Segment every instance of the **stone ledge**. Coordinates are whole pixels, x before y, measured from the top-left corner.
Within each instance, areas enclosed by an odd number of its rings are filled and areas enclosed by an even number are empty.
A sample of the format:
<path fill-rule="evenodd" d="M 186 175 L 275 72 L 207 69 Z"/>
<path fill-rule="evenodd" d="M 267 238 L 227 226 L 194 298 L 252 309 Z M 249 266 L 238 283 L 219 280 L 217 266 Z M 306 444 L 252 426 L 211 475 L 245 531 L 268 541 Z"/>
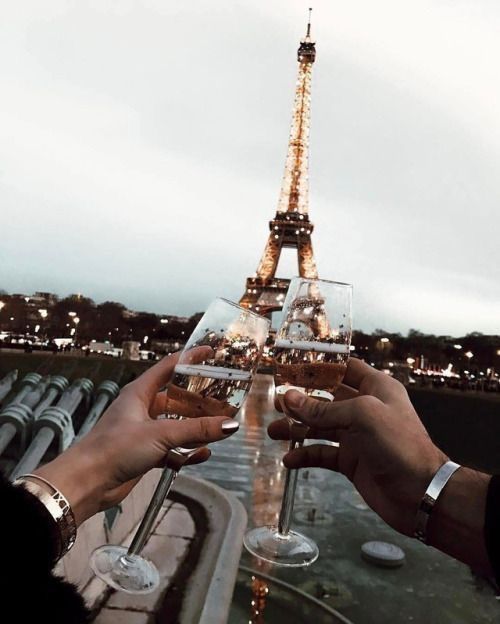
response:
<path fill-rule="evenodd" d="M 180 616 L 179 624 L 223 624 L 227 621 L 240 559 L 243 537 L 247 522 L 247 515 L 243 506 L 237 498 L 223 489 L 211 483 L 181 473 L 176 481 L 174 490 L 182 495 L 193 499 L 203 506 L 208 517 L 209 530 L 204 542 L 198 564 L 190 577 L 184 592 L 190 598 L 184 602 Z"/>
<path fill-rule="evenodd" d="M 100 624 L 150 624 L 150 616 L 146 613 L 135 613 L 131 611 L 126 611 L 118 609 L 113 609 L 103 608 L 99 615 L 99 619 L 94 621 Z"/>
<path fill-rule="evenodd" d="M 204 508 L 208 521 L 207 530 L 195 569 L 190 575 L 183 590 L 184 599 L 179 618 L 179 624 L 224 624 L 227 620 L 239 563 L 243 534 L 246 527 L 246 513 L 242 505 L 233 495 L 211 483 L 181 474 L 176 480 L 174 490 L 186 500 L 186 506 L 175 503 L 160 518 L 144 550 L 146 556 L 157 564 L 161 574 L 162 586 L 151 595 L 134 596 L 111 590 L 96 577 L 92 577 L 82 592 L 90 608 L 102 607 L 94 622 L 98 624 L 105 624 L 117 621 L 124 624 L 146 623 L 161 606 L 164 593 L 178 569 L 182 569 L 186 552 L 194 534 L 195 526 L 189 510 L 189 498 Z M 134 521 L 140 520 L 148 501 L 136 494 L 134 498 Z M 135 526 L 122 542 L 128 544 L 135 530 Z M 144 509 L 136 503 L 141 497 L 144 501 Z M 81 554 L 88 561 L 89 551 Z"/>

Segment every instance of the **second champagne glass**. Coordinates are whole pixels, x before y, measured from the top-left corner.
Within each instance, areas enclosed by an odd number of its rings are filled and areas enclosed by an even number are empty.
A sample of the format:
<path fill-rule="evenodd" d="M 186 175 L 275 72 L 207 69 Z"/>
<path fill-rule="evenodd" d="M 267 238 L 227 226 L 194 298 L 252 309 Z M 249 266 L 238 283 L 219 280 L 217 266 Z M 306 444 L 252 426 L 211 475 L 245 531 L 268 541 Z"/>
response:
<path fill-rule="evenodd" d="M 283 307 L 283 318 L 276 335 L 274 349 L 274 377 L 278 395 L 282 395 L 292 387 L 320 400 L 332 401 L 345 373 L 349 356 L 352 326 L 351 315 L 352 285 L 324 280 L 315 280 L 298 277 L 292 280 Z M 290 530 L 290 526 L 298 471 L 287 469 L 282 504 L 277 526 L 257 527 L 247 532 L 244 539 L 244 545 L 251 554 L 276 565 L 291 567 L 302 567 L 310 565 L 318 558 L 319 550 L 314 541 L 298 532 Z M 290 451 L 302 445 L 307 429 L 303 424 L 286 414 L 289 421 L 291 434 Z"/>
<path fill-rule="evenodd" d="M 239 410 L 249 390 L 252 378 L 267 337 L 270 321 L 225 299 L 216 299 L 210 305 L 184 347 L 167 390 L 167 418 L 181 419 L 186 417 L 209 416 L 226 416 L 234 418 Z M 141 523 L 128 549 L 117 545 L 105 545 L 96 549 L 91 555 L 91 565 L 97 576 L 116 589 L 135 594 L 151 593 L 159 586 L 159 574 L 153 563 L 139 556 L 179 469 L 197 449 L 179 447 L 169 452 L 169 462 L 175 469 L 165 468 Z M 202 351 L 203 361 L 192 361 L 195 347 L 207 347 Z"/>

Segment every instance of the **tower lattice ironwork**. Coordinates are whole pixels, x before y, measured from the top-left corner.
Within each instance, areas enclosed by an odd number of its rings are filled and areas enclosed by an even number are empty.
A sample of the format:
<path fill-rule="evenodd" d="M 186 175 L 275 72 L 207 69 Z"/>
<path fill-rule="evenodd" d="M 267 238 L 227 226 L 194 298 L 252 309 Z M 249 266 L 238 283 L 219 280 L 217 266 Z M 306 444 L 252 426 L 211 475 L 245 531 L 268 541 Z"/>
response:
<path fill-rule="evenodd" d="M 312 67 L 316 56 L 315 42 L 311 38 L 310 8 L 306 37 L 301 41 L 298 51 L 298 76 L 296 87 L 292 121 L 284 174 L 276 215 L 269 223 L 270 231 L 269 237 L 255 276 L 247 279 L 245 293 L 239 303 L 264 315 L 281 309 L 290 280 L 276 277 L 276 272 L 282 248 L 293 248 L 297 250 L 299 276 L 316 279 L 318 275 L 312 247 L 311 236 L 313 225 L 309 220 L 308 211 L 308 161 Z"/>

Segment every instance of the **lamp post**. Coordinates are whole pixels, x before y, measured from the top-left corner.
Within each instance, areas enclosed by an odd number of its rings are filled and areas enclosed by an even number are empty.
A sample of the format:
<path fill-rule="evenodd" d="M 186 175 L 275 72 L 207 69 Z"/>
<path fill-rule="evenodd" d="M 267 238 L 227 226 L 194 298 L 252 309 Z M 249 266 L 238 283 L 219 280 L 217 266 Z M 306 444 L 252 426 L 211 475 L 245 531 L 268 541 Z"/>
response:
<path fill-rule="evenodd" d="M 76 347 L 77 331 L 77 327 L 80 320 L 75 311 L 68 311 L 68 316 L 72 318 L 72 322 L 76 325 L 70 329 L 70 337 L 72 338 L 75 345 Z"/>
<path fill-rule="evenodd" d="M 44 340 L 45 338 L 45 326 L 44 322 L 48 315 L 48 313 L 47 309 L 38 309 L 38 312 L 41 318 L 41 325 L 42 333 L 41 331 L 42 337 Z"/>
<path fill-rule="evenodd" d="M 390 342 L 389 338 L 385 337 L 381 337 L 383 338 L 380 338 L 381 348 L 381 364 L 383 367 L 385 349 L 385 345 L 390 343 Z"/>
<path fill-rule="evenodd" d="M 76 315 L 73 319 L 74 324 L 75 324 L 74 333 L 74 337 L 75 347 L 77 343 L 77 335 L 78 325 L 80 321 L 80 318 L 77 316 Z"/>

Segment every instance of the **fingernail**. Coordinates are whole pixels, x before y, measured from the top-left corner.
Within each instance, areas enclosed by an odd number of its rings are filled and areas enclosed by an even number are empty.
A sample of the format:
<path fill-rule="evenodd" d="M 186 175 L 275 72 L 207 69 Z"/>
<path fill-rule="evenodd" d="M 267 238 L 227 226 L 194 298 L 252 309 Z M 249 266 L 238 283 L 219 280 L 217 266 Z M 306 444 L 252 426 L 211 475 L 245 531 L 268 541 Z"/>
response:
<path fill-rule="evenodd" d="M 285 395 L 285 400 L 288 407 L 292 409 L 299 409 L 303 406 L 305 402 L 307 397 L 303 394 L 299 392 L 295 391 L 288 391 Z"/>
<path fill-rule="evenodd" d="M 239 428 L 239 423 L 233 420 L 227 420 L 222 423 L 221 428 L 223 433 L 228 436 L 236 432 Z"/>

